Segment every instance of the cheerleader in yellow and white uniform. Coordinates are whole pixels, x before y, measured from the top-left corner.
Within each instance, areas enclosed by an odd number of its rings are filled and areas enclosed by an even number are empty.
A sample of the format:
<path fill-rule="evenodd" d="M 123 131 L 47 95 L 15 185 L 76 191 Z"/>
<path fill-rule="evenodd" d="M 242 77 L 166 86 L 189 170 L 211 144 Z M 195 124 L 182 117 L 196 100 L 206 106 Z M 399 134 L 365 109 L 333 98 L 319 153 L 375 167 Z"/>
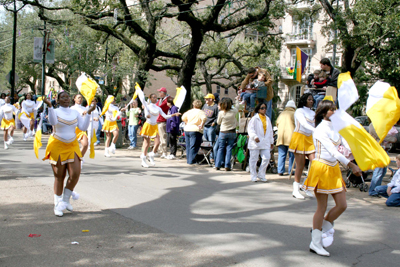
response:
<path fill-rule="evenodd" d="M 54 130 L 48 141 L 45 154 L 44 160 L 48 159 L 52 167 L 55 179 L 54 184 L 54 214 L 57 216 L 63 216 L 63 210 L 66 209 L 72 212 L 73 208 L 69 202 L 72 195 L 74 199 L 78 199 L 77 195 L 73 191 L 79 179 L 81 171 L 81 162 L 82 156 L 76 136 L 76 130 L 77 126 L 81 131 L 86 131 L 90 120 L 89 116 L 95 107 L 90 107 L 86 115 L 82 116 L 78 111 L 69 108 L 70 98 L 66 92 L 62 92 L 58 94 L 58 102 L 60 107 L 54 110 L 51 103 L 46 97 L 44 101 L 48 106 L 48 119 L 50 124 L 54 126 Z M 65 177 L 68 170 L 69 177 L 63 191 Z"/>
<path fill-rule="evenodd" d="M 343 145 L 350 150 L 346 141 L 338 133 L 334 131 L 329 117 L 335 112 L 336 108 L 333 102 L 328 100 L 324 100 L 319 104 L 315 118 L 317 126 L 313 136 L 316 149 L 315 159 L 312 161 L 307 180 L 306 180 L 303 187 L 314 191 L 317 201 L 317 209 L 314 215 L 313 220 L 312 241 L 310 244 L 310 251 L 323 256 L 329 256 L 330 254 L 324 248 L 328 247 L 332 244 L 334 231 L 333 226 L 335 220 L 345 211 L 347 206 L 346 199 L 346 188 L 338 162 L 339 161 L 344 165 L 349 167 L 355 175 L 360 176 L 361 172 L 358 166 L 351 162 L 337 150 L 339 145 Z M 329 194 L 332 195 L 336 205 L 325 215 Z"/>
<path fill-rule="evenodd" d="M 18 109 L 14 106 L 10 104 L 11 101 L 9 96 L 8 95 L 5 99 L 5 105 L 1 106 L 0 110 L 1 128 L 4 132 L 4 149 L 8 149 L 9 148 L 7 147 L 13 143 L 13 135 L 15 127 L 15 121 L 13 117 L 13 114 L 18 115 Z"/>
<path fill-rule="evenodd" d="M 36 103 L 32 100 L 32 96 L 31 92 L 26 94 L 26 98 L 22 103 L 22 111 L 19 115 L 19 119 L 20 119 L 23 125 L 23 138 L 25 142 L 29 136 L 30 137 L 33 138 L 34 122 L 34 120 L 36 116 L 37 109 L 39 109 L 42 103 L 42 101 Z"/>
<path fill-rule="evenodd" d="M 158 130 L 157 119 L 159 115 L 160 115 L 166 119 L 168 119 L 172 117 L 182 115 L 179 113 L 175 113 L 170 115 L 166 115 L 160 107 L 156 105 L 157 100 L 157 96 L 154 94 L 150 94 L 149 99 L 151 104 L 147 104 L 142 98 L 141 100 L 145 107 L 144 109 L 146 118 L 147 118 L 139 135 L 143 136 L 144 140 L 142 149 L 142 153 L 140 157 L 142 161 L 141 163 L 142 167 L 148 168 L 149 167 L 146 162 L 147 152 L 150 146 L 151 138 L 154 138 L 158 136 Z M 149 156 L 149 160 L 151 165 L 155 166 L 154 159 L 154 152 L 150 152 L 148 156 Z"/>
<path fill-rule="evenodd" d="M 84 157 L 86 152 L 87 152 L 88 146 L 88 137 L 86 131 L 87 130 L 83 131 L 76 127 L 76 132 L 77 140 L 81 142 L 82 147 L 81 149 L 82 157 Z M 87 108 L 82 106 L 83 99 L 82 95 L 78 94 L 76 95 L 75 95 L 73 100 L 74 100 L 75 105 L 71 106 L 72 111 L 73 110 L 76 110 L 81 116 L 82 118 L 87 112 Z"/>
<path fill-rule="evenodd" d="M 300 181 L 305 165 L 305 159 L 307 156 L 311 163 L 314 158 L 315 148 L 313 142 L 312 135 L 315 129 L 314 126 L 314 122 L 315 112 L 311 108 L 314 103 L 314 99 L 312 94 L 306 93 L 300 98 L 297 109 L 294 114 L 295 120 L 295 129 L 290 142 L 289 149 L 290 152 L 294 153 L 296 166 L 295 173 L 295 180 L 293 184 L 293 189 L 292 196 L 298 199 L 303 199 L 304 201 L 304 197 L 299 191 L 300 185 Z M 311 197 L 314 195 L 310 192 L 306 190 L 306 194 Z"/>
<path fill-rule="evenodd" d="M 115 145 L 118 139 L 119 129 L 116 121 L 121 112 L 125 111 L 125 107 L 119 110 L 118 106 L 115 105 L 116 103 L 113 96 L 108 96 L 103 109 L 101 116 L 106 115 L 102 129 L 102 131 L 106 134 L 105 151 L 104 157 L 110 157 L 109 152 L 115 154 L 116 147 Z M 113 133 L 113 138 L 111 141 L 111 136 Z"/>

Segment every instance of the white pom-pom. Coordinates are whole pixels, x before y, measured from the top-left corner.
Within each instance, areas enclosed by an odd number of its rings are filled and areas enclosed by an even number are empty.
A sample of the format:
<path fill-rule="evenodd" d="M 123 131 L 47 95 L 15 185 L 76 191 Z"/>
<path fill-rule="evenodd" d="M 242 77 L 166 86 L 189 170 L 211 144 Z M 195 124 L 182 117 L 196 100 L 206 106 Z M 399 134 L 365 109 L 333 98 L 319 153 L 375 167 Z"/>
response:
<path fill-rule="evenodd" d="M 74 200 L 78 200 L 79 198 L 79 193 L 78 193 L 74 191 L 72 193 L 72 199 Z"/>

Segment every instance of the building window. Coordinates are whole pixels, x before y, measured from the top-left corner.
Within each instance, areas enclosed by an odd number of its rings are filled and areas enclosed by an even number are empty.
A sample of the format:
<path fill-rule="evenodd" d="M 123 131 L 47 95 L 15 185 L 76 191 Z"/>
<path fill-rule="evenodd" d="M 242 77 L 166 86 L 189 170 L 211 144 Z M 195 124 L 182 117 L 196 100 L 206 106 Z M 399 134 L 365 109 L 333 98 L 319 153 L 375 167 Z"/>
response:
<path fill-rule="evenodd" d="M 224 90 L 224 94 L 227 95 L 228 95 L 228 88 L 225 88 Z"/>
<path fill-rule="evenodd" d="M 292 87 L 291 86 L 290 93 L 290 99 L 295 101 L 296 105 L 297 105 L 297 104 L 300 99 L 301 95 L 300 96 L 301 92 L 301 89 L 303 85 L 296 85 Z"/>
<path fill-rule="evenodd" d="M 304 19 L 300 21 L 293 21 L 292 34 L 292 40 L 312 40 L 313 38 L 313 23 L 311 19 Z"/>
<path fill-rule="evenodd" d="M 216 93 L 220 94 L 220 86 L 218 84 L 216 88 Z"/>
<path fill-rule="evenodd" d="M 308 55 L 308 58 L 306 64 L 305 62 L 308 72 L 310 71 L 311 59 L 313 55 L 312 52 L 312 48 L 301 48 L 302 51 Z M 294 49 L 291 49 L 291 63 L 290 61 L 291 67 L 295 67 L 296 59 L 296 48 L 292 48 Z"/>

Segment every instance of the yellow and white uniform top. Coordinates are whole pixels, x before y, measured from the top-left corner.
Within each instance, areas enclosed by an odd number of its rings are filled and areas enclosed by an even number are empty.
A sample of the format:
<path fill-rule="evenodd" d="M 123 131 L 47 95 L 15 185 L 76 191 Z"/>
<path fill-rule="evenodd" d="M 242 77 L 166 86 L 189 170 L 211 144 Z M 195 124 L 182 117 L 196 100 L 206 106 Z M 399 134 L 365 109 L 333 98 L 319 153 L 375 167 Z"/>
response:
<path fill-rule="evenodd" d="M 13 113 L 16 114 L 18 113 L 18 109 L 14 106 L 9 103 L 6 103 L 0 108 L 1 118 L 8 121 L 13 120 Z"/>
<path fill-rule="evenodd" d="M 29 115 L 30 114 L 34 112 L 35 108 L 35 102 L 29 99 L 22 101 L 22 112 L 24 112 Z"/>
<path fill-rule="evenodd" d="M 58 109 L 48 108 L 48 115 L 49 123 L 54 126 L 54 131 L 52 135 L 61 142 L 68 143 L 72 142 L 76 139 L 76 135 L 75 131 L 77 126 L 81 131 L 86 131 L 88 127 L 90 118 L 88 114 L 82 117 L 80 113 L 76 110 L 69 108 L 59 107 Z"/>
<path fill-rule="evenodd" d="M 296 110 L 294 115 L 295 119 L 295 127 L 294 132 L 297 132 L 302 134 L 306 136 L 311 136 L 313 133 L 315 129 L 315 124 L 314 120 L 315 116 L 315 112 L 309 108 L 307 107 L 302 107 L 304 108 L 299 108 Z"/>
<path fill-rule="evenodd" d="M 160 107 L 155 104 L 151 103 L 149 104 L 145 104 L 146 108 L 144 109 L 145 111 L 146 122 L 150 124 L 151 125 L 157 125 L 157 119 L 159 115 L 160 115 L 166 119 L 168 119 L 172 117 L 172 115 L 166 115 Z M 150 118 L 147 118 L 147 115 L 150 115 Z"/>
<path fill-rule="evenodd" d="M 315 158 L 314 159 L 332 167 L 334 167 L 340 161 L 343 165 L 347 166 L 350 161 L 342 154 L 338 150 L 339 145 L 343 145 L 349 150 L 350 150 L 349 146 L 345 140 L 338 132 L 334 131 L 332 126 L 332 122 L 326 120 L 322 120 L 322 122 L 316 127 L 313 135 L 314 145 L 316 149 Z"/>
<path fill-rule="evenodd" d="M 106 113 L 105 114 L 105 119 L 112 122 L 116 121 L 118 116 L 120 115 L 120 112 L 118 106 L 114 105 L 115 104 L 110 104 L 108 109 Z"/>

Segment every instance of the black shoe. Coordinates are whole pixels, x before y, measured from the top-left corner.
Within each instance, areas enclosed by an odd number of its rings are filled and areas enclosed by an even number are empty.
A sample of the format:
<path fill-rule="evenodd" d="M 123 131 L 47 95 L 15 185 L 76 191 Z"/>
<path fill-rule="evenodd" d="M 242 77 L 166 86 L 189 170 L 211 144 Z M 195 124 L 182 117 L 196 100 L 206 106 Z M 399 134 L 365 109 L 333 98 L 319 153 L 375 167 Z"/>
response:
<path fill-rule="evenodd" d="M 218 167 L 214 168 L 217 170 L 220 170 L 220 168 Z"/>
<path fill-rule="evenodd" d="M 225 168 L 225 171 L 231 171 L 231 168 Z"/>

